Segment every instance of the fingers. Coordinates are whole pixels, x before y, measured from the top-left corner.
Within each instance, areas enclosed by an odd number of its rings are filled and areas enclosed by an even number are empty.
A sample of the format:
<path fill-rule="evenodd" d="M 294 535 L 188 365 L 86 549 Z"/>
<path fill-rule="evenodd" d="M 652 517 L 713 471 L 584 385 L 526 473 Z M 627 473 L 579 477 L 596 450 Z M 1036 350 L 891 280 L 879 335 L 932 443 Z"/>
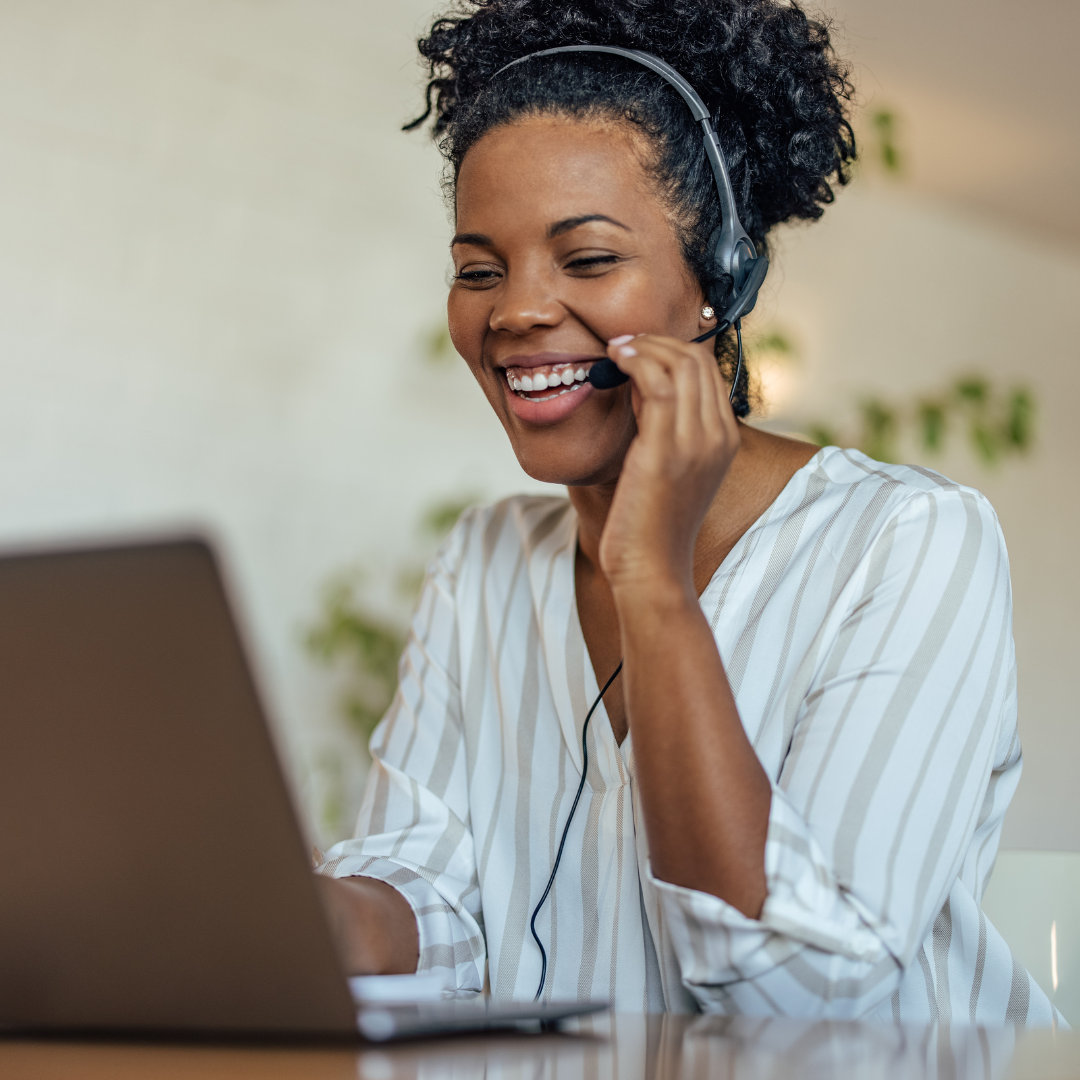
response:
<path fill-rule="evenodd" d="M 640 396 L 651 407 L 638 409 L 639 427 L 653 427 L 657 422 L 670 429 L 680 444 L 690 449 L 704 437 L 714 439 L 722 436 L 734 419 L 726 403 L 726 391 L 710 349 L 677 339 L 643 335 L 633 338 L 616 338 L 609 345 L 608 352 L 614 362 L 631 377 Z"/>
<path fill-rule="evenodd" d="M 608 354 L 620 369 L 630 376 L 639 392 L 648 399 L 660 402 L 673 400 L 675 389 L 672 377 L 672 364 L 670 358 L 666 358 L 658 346 L 659 339 L 643 335 L 632 338 L 628 335 L 608 342 Z"/>
<path fill-rule="evenodd" d="M 690 570 L 696 535 L 740 446 L 739 431 L 710 351 L 696 344 L 669 338 L 646 335 L 610 341 L 607 355 L 632 379 L 632 397 L 638 430 L 627 451 L 600 548 L 604 572 L 626 578 L 641 572 L 641 567 L 669 566 L 677 575 Z"/>

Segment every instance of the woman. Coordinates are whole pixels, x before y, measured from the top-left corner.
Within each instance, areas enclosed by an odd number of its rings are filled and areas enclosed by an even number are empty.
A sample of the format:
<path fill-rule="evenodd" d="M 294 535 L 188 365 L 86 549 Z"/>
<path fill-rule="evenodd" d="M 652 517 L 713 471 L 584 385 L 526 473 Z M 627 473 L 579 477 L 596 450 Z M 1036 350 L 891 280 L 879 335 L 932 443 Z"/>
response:
<path fill-rule="evenodd" d="M 568 486 L 568 499 L 516 498 L 465 514 L 431 568 L 402 664 L 400 693 L 372 741 L 373 767 L 355 839 L 336 846 L 322 869 L 333 920 L 353 972 L 439 971 L 448 990 L 490 991 L 498 997 L 609 998 L 615 1008 L 1050 1024 L 1053 1009 L 978 908 L 1019 771 L 1008 564 L 994 512 L 980 495 L 925 470 L 879 464 L 854 451 L 816 448 L 746 427 L 748 381 L 730 331 L 703 345 L 690 340 L 716 327 L 736 282 L 718 279 L 709 259 L 722 212 L 694 116 L 664 80 L 623 57 L 591 53 L 529 54 L 571 44 L 621 46 L 661 56 L 703 97 L 719 133 L 742 220 L 759 254 L 774 224 L 818 217 L 855 154 L 845 109 L 851 90 L 823 26 L 782 0 L 688 0 L 623 3 L 474 0 L 461 16 L 438 21 L 419 47 L 432 66 L 428 99 L 449 165 L 455 222 L 449 329 L 531 477 Z M 630 378 L 616 389 L 595 389 L 587 372 L 604 355 Z"/>

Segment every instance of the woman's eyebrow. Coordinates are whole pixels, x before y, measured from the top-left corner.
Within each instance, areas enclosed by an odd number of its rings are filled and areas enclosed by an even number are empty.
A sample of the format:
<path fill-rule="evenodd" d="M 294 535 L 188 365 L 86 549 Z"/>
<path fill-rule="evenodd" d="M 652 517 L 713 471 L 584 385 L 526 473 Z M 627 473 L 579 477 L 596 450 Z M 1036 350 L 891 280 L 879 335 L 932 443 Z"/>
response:
<path fill-rule="evenodd" d="M 588 214 L 564 219 L 548 226 L 547 233 L 548 239 L 553 239 L 586 223 L 597 221 L 603 221 L 614 225 L 628 232 L 632 231 L 628 226 L 604 214 Z"/>
<path fill-rule="evenodd" d="M 604 214 L 587 214 L 564 219 L 547 226 L 547 239 L 553 239 L 584 224 L 596 221 L 601 221 L 609 223 L 628 232 L 633 231 L 628 226 Z M 450 244 L 451 248 L 457 245 L 468 245 L 484 247 L 492 247 L 494 242 L 491 237 L 485 234 L 477 233 L 459 233 L 453 237 Z"/>
<path fill-rule="evenodd" d="M 487 246 L 493 246 L 492 238 L 484 234 L 476 233 L 458 233 L 452 239 L 450 245 L 452 247 L 460 244 L 478 246 L 482 247 Z"/>

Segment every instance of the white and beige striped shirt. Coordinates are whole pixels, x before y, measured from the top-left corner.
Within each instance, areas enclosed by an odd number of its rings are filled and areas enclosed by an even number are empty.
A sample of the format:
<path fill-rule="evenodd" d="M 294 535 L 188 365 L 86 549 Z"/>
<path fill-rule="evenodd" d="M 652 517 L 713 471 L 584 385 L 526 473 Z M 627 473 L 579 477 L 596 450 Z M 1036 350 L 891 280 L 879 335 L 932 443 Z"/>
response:
<path fill-rule="evenodd" d="M 654 878 L 636 788 L 632 733 L 618 746 L 601 705 L 590 724 L 588 778 L 554 888 L 536 924 L 549 956 L 546 998 L 608 998 L 617 1009 L 1031 1024 L 1051 1024 L 1052 1006 L 978 906 L 995 859 L 1002 820 L 1020 774 L 1008 558 L 995 514 L 983 496 L 924 469 L 879 464 L 854 451 L 826 448 L 804 466 L 722 562 L 699 600 L 713 630 L 746 732 L 773 784 L 766 857 L 768 895 L 759 919 L 748 918 L 719 898 Z M 540 978 L 541 958 L 528 930 L 581 774 L 581 725 L 598 687 L 579 624 L 574 588 L 576 513 L 563 499 L 519 497 L 465 513 L 431 567 L 401 666 L 399 694 L 372 740 L 373 765 L 354 838 L 332 848 L 323 873 L 377 877 L 397 887 L 417 913 L 421 971 L 443 972 L 448 990 L 489 990 L 498 998 L 530 999 Z"/>

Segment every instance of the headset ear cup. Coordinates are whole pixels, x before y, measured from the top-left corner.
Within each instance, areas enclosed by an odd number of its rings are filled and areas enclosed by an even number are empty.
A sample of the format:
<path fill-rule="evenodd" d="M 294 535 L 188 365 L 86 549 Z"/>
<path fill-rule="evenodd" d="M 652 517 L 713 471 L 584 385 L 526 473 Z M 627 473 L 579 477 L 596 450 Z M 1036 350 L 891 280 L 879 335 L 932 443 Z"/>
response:
<path fill-rule="evenodd" d="M 729 306 L 735 280 L 727 270 L 721 249 L 722 245 L 722 228 L 718 225 L 710 235 L 707 262 L 713 272 L 707 288 L 709 302 L 718 314 L 724 312 Z"/>
<path fill-rule="evenodd" d="M 750 313 L 756 305 L 758 297 L 759 289 L 755 288 L 753 294 L 750 298 L 748 303 L 743 307 L 740 314 L 740 318 Z"/>
<path fill-rule="evenodd" d="M 769 265 L 768 257 L 763 254 L 757 257 L 748 266 L 740 288 L 734 292 L 731 304 L 724 315 L 724 319 L 733 323 L 747 314 L 755 307 L 759 292 L 767 274 Z"/>

